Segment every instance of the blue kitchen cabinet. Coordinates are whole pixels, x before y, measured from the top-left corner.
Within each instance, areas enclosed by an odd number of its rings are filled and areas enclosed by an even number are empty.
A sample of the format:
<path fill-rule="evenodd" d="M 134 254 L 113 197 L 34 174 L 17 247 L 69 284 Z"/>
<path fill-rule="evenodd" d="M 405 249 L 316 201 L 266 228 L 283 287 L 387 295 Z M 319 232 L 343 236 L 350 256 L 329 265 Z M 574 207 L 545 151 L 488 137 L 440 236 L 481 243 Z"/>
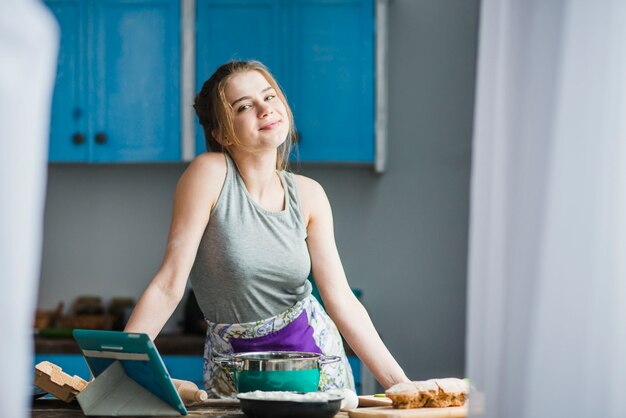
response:
<path fill-rule="evenodd" d="M 60 45 L 58 59 L 58 68 L 52 104 L 49 156 L 50 161 L 87 161 L 89 154 L 89 147 L 86 140 L 87 126 L 87 120 L 85 112 L 87 105 L 86 71 L 87 63 L 87 44 L 85 39 L 87 19 L 87 11 L 86 2 L 79 0 L 48 0 L 47 4 L 58 20 L 61 31 Z"/>
<path fill-rule="evenodd" d="M 355 391 L 357 395 L 364 395 L 362 388 L 363 387 L 362 382 L 363 366 L 361 361 L 356 355 L 351 355 L 346 357 L 351 367 L 355 385 Z"/>
<path fill-rule="evenodd" d="M 375 124 L 374 79 L 374 53 L 375 22 L 374 0 L 197 0 L 197 69 L 196 78 L 198 92 L 203 83 L 220 64 L 231 59 L 257 59 L 266 64 L 274 74 L 285 91 L 294 113 L 296 127 L 300 138 L 297 158 L 304 162 L 341 162 L 372 163 L 374 159 Z M 196 125 L 196 154 L 206 150 L 201 126 Z"/>
<path fill-rule="evenodd" d="M 204 386 L 203 379 L 203 357 L 195 355 L 163 355 L 162 358 L 167 370 L 172 378 L 192 381 L 202 388 Z M 91 373 L 84 358 L 81 354 L 36 354 L 34 360 L 35 365 L 42 361 L 48 361 L 60 367 L 63 371 L 71 376 L 76 375 L 89 382 L 92 377 Z"/>
<path fill-rule="evenodd" d="M 180 122 L 180 0 L 46 0 L 61 26 L 61 42 L 57 76 L 51 113 L 50 162 L 112 162 L 179 161 L 181 157 Z"/>
<path fill-rule="evenodd" d="M 289 92 L 300 138 L 299 150 L 302 161 L 338 161 L 368 163 L 374 162 L 375 125 L 374 78 L 374 5 L 372 0 L 294 0 L 291 7 L 289 45 L 290 54 L 289 67 Z"/>
<path fill-rule="evenodd" d="M 241 60 L 254 59 L 263 62 L 274 74 L 280 83 L 285 75 L 283 70 L 285 66 L 283 54 L 284 44 L 280 31 L 283 23 L 283 0 L 197 0 L 196 45 L 196 73 L 197 93 L 201 90 L 203 84 L 220 65 L 230 60 Z M 206 144 L 203 131 L 196 117 L 196 155 L 206 151 Z"/>
<path fill-rule="evenodd" d="M 197 38 L 196 42 L 197 54 L 197 75 L 198 90 L 219 65 L 231 59 L 256 59 L 262 61 L 280 79 L 285 75 L 281 72 L 285 65 L 281 51 L 285 45 L 279 29 L 282 24 L 284 14 L 281 0 L 197 0 Z"/>

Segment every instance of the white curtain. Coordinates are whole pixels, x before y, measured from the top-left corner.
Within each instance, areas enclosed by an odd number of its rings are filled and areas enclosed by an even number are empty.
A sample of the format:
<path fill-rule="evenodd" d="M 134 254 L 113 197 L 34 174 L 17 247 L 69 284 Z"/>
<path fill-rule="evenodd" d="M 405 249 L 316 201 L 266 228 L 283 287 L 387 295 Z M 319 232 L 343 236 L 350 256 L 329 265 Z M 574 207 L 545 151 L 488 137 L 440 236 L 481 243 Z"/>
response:
<path fill-rule="evenodd" d="M 481 8 L 479 52 L 472 177 L 468 304 L 467 373 L 473 385 L 470 415 L 497 418 L 625 418 L 626 410 L 626 1 L 550 0 L 482 0 Z"/>
<path fill-rule="evenodd" d="M 31 400 L 34 375 L 32 349 L 33 316 L 35 309 L 41 249 L 51 97 L 55 77 L 58 45 L 58 29 L 51 15 L 40 2 L 32 0 L 0 0 L 0 337 L 0 417 L 26 418 Z"/>

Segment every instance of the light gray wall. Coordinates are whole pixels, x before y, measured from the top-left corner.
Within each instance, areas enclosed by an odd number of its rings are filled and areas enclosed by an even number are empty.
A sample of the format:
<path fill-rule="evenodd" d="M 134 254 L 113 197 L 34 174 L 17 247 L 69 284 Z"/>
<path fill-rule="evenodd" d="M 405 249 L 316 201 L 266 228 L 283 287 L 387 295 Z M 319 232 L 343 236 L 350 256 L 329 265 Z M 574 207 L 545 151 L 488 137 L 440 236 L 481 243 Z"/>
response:
<path fill-rule="evenodd" d="M 371 168 L 340 166 L 303 166 L 301 172 L 316 179 L 324 186 L 333 206 L 337 242 L 350 283 L 364 291 L 364 303 L 384 340 L 412 379 L 464 374 L 466 270 L 472 121 L 479 0 L 391 0 L 389 14 L 389 168 L 384 175 L 376 175 Z M 78 294 L 96 294 L 108 298 L 116 296 L 138 296 L 159 266 L 166 241 L 175 184 L 185 165 L 54 165 L 50 166 L 45 225 L 44 253 L 39 307 L 51 308 L 61 299 L 69 305 Z M 165 329 L 176 330 L 180 309 Z"/>

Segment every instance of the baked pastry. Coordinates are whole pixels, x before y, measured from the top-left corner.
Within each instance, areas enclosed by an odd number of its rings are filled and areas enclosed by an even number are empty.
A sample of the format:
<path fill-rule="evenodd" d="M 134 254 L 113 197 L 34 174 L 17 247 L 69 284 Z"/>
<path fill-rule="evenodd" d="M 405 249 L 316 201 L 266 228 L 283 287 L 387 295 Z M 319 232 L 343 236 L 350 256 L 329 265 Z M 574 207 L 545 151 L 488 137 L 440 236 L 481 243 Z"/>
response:
<path fill-rule="evenodd" d="M 461 379 L 455 378 L 446 378 L 444 379 L 432 379 L 424 381 L 415 381 L 408 383 L 400 383 L 393 386 L 385 392 L 386 396 L 392 400 L 392 406 L 399 409 L 430 407 L 438 407 L 461 406 L 465 404 L 469 390 L 468 382 Z"/>

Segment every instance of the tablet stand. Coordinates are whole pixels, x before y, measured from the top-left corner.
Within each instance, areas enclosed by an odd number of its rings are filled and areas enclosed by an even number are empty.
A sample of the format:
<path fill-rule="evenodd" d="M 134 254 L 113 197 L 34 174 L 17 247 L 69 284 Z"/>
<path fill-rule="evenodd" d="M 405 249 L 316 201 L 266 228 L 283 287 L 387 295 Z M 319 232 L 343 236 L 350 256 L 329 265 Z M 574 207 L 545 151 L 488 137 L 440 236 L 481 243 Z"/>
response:
<path fill-rule="evenodd" d="M 150 392 L 127 375 L 119 361 L 116 360 L 102 373 L 88 384 L 86 388 L 76 396 L 85 416 L 126 416 L 130 415 L 141 416 L 165 416 L 180 415 L 179 411 Z"/>

